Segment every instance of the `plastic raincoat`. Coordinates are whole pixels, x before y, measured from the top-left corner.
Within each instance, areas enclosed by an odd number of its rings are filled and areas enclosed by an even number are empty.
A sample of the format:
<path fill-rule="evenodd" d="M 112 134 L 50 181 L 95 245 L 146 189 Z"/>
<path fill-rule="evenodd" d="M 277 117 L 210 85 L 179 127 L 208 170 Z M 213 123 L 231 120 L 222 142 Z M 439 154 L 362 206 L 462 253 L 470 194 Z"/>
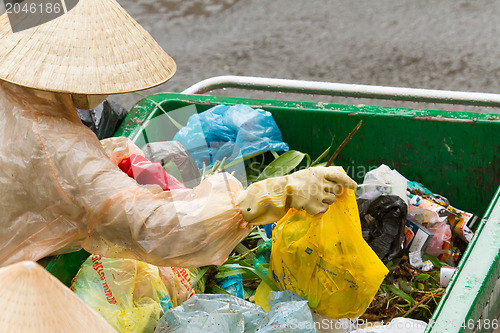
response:
<path fill-rule="evenodd" d="M 106 154 L 96 136 L 82 124 L 76 112 L 70 95 L 38 91 L 0 81 L 0 266 L 23 260 L 37 260 L 48 255 L 76 250 L 82 247 L 89 252 L 107 257 L 124 257 L 145 261 L 160 266 L 196 267 L 209 264 L 222 264 L 239 241 L 249 234 L 250 227 L 244 220 L 236 203 L 236 194 L 242 190 L 241 184 L 227 173 L 212 176 L 195 188 L 164 192 L 158 187 L 142 187 L 120 170 Z"/>

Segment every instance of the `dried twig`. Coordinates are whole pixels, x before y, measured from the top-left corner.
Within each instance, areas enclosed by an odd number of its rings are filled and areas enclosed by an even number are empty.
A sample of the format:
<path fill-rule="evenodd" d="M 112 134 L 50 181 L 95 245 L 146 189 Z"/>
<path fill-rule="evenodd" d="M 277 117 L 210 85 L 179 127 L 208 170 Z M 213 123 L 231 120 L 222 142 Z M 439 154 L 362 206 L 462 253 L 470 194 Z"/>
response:
<path fill-rule="evenodd" d="M 327 163 L 326 166 L 328 166 L 332 165 L 335 159 L 342 150 L 352 138 L 357 131 L 358 131 L 362 124 L 362 119 L 350 133 L 342 143 L 336 150 L 332 156 Z"/>
<path fill-rule="evenodd" d="M 404 313 L 403 317 L 405 317 L 407 316 L 420 305 L 425 302 L 432 298 L 433 299 L 435 300 L 434 296 L 442 296 L 443 294 L 444 293 L 439 293 L 437 294 L 432 294 L 427 296 L 423 298 L 419 301 L 415 303 L 413 307 L 411 309 Z"/>

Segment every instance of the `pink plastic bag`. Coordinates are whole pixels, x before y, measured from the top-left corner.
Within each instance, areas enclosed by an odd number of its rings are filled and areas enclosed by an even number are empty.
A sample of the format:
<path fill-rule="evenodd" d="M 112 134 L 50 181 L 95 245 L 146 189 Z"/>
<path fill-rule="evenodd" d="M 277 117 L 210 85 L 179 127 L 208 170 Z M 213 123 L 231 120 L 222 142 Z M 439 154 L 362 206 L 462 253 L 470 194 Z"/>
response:
<path fill-rule="evenodd" d="M 426 250 L 427 253 L 435 256 L 439 256 L 443 253 L 445 253 L 449 250 L 450 242 L 452 234 L 450 225 L 444 221 L 433 226 L 428 228 L 428 229 L 434 233 L 434 235 L 431 240 Z"/>

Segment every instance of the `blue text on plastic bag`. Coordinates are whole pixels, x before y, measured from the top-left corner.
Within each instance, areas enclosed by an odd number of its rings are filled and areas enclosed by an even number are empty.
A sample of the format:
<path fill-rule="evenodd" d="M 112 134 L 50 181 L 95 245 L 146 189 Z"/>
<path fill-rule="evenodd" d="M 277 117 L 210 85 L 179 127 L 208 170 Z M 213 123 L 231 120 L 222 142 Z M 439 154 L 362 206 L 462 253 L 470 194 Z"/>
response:
<path fill-rule="evenodd" d="M 217 160 L 221 161 L 225 156 L 227 163 L 242 157 L 250 156 L 267 151 L 288 151 L 288 145 L 282 141 L 281 133 L 270 112 L 259 109 L 254 109 L 245 105 L 236 105 L 232 106 L 218 105 L 202 113 L 193 115 L 189 119 L 187 124 L 175 135 L 174 140 L 178 141 L 184 145 L 201 169 L 204 161 L 207 167 Z"/>

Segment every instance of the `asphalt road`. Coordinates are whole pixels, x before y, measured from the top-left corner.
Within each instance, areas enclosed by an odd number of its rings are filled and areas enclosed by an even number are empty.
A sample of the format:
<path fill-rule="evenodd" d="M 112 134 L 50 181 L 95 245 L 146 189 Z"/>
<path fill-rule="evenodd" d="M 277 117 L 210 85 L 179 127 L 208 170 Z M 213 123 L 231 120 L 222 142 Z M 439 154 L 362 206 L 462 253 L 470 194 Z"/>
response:
<path fill-rule="evenodd" d="M 421 88 L 500 93 L 500 23 L 500 2 L 496 1 L 418 0 L 363 0 L 349 1 L 327 0 L 118 0 L 137 21 L 145 27 L 174 59 L 178 66 L 177 74 L 168 82 L 144 93 L 149 94 L 163 91 L 178 92 L 205 78 L 220 75 L 240 75 Z M 274 94 L 230 89 L 226 91 L 216 91 L 220 95 L 226 95 L 329 102 L 417 107 L 434 109 L 467 110 L 498 113 L 500 109 L 433 105 L 371 100 L 357 100 L 338 97 Z M 128 108 L 139 98 L 135 95 L 121 95 L 113 98 Z"/>

